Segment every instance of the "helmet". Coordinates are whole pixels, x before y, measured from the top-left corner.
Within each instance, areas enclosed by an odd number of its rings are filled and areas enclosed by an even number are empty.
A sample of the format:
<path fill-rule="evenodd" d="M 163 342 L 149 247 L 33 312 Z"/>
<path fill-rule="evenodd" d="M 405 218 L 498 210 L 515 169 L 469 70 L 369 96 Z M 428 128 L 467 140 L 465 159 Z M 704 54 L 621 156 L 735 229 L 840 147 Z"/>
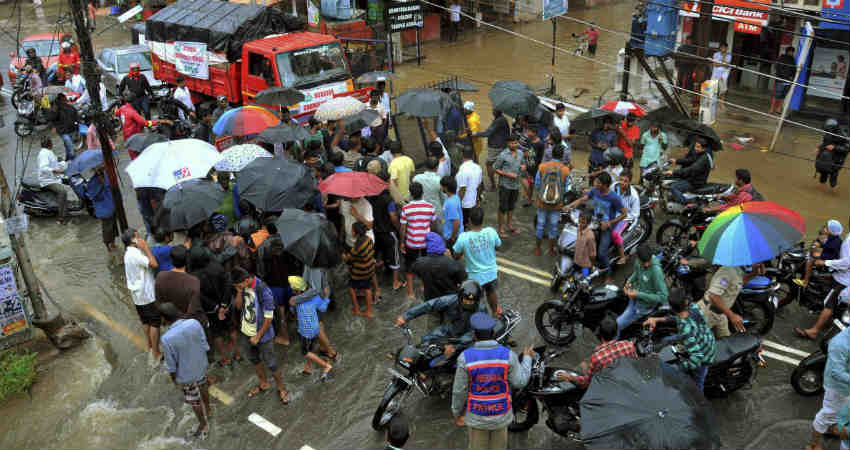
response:
<path fill-rule="evenodd" d="M 833 118 L 830 118 L 825 121 L 824 126 L 824 131 L 831 132 L 835 133 L 834 132 L 838 131 L 839 127 L 839 124 L 837 120 Z"/>
<path fill-rule="evenodd" d="M 603 153 L 606 163 L 622 164 L 625 158 L 624 152 L 618 147 L 610 147 Z"/>
<path fill-rule="evenodd" d="M 68 41 L 64 41 L 63 43 L 62 41 L 61 48 L 64 49 L 70 49 L 71 47 L 71 43 Z"/>
<path fill-rule="evenodd" d="M 474 304 L 469 309 L 477 309 L 478 304 L 480 301 L 482 294 L 482 289 L 478 282 L 471 280 L 465 280 L 461 285 L 458 292 L 457 296 L 459 300 L 470 299 L 474 300 Z"/>

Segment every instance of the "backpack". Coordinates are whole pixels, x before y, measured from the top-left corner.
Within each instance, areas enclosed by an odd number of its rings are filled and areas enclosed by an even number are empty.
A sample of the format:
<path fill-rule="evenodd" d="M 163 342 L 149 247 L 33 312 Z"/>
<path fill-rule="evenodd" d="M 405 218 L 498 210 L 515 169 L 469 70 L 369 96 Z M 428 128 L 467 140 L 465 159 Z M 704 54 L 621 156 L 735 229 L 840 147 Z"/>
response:
<path fill-rule="evenodd" d="M 563 189 L 564 185 L 564 180 L 561 174 L 561 168 L 559 164 L 553 168 L 547 169 L 541 176 L 541 186 L 537 194 L 540 204 L 554 206 L 562 204 L 564 195 Z"/>
<path fill-rule="evenodd" d="M 834 152 L 829 151 L 823 148 L 818 155 L 815 162 L 815 167 L 818 172 L 824 172 L 831 173 L 835 169 L 834 160 Z"/>

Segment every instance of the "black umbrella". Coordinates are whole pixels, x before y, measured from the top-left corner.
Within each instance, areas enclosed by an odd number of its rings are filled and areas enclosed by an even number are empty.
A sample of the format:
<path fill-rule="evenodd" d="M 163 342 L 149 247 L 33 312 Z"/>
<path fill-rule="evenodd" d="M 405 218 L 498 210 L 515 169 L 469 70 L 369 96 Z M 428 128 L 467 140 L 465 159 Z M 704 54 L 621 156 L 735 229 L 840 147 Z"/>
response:
<path fill-rule="evenodd" d="M 396 104 L 399 112 L 416 117 L 439 117 L 451 102 L 448 95 L 435 89 L 419 88 L 407 90 L 396 99 Z"/>
<path fill-rule="evenodd" d="M 313 267 L 331 268 L 337 265 L 339 261 L 339 253 L 337 247 L 338 240 L 335 227 L 320 214 L 307 212 L 297 209 L 285 209 L 278 219 L 277 227 L 286 250 L 306 265 Z"/>
<path fill-rule="evenodd" d="M 385 81 L 391 79 L 396 79 L 397 75 L 391 72 L 383 71 L 373 71 L 364 73 L 357 77 L 356 82 L 362 84 L 375 83 L 379 81 Z"/>
<path fill-rule="evenodd" d="M 374 110 L 365 110 L 352 116 L 343 118 L 344 129 L 353 131 L 358 130 L 370 125 L 381 116 Z"/>
<path fill-rule="evenodd" d="M 167 137 L 158 133 L 137 133 L 128 138 L 125 142 L 125 146 L 128 150 L 132 150 L 140 153 L 152 144 L 169 141 Z"/>
<path fill-rule="evenodd" d="M 260 133 L 257 138 L 259 141 L 273 144 L 302 141 L 311 137 L 309 130 L 302 126 L 298 125 L 280 123 L 282 124 L 267 128 Z"/>
<path fill-rule="evenodd" d="M 538 97 L 532 88 L 528 85 L 519 81 L 497 81 L 489 91 L 488 96 L 492 103 L 493 108 L 513 117 L 525 115 L 533 114 L 540 102 Z"/>
<path fill-rule="evenodd" d="M 294 105 L 301 102 L 305 99 L 305 95 L 299 91 L 291 88 L 275 87 L 270 87 L 258 93 L 254 100 L 258 104 L 283 106 Z"/>
<path fill-rule="evenodd" d="M 685 145 L 689 145 L 695 137 L 701 137 L 705 139 L 713 152 L 719 151 L 723 149 L 722 141 L 713 128 L 692 119 L 682 119 L 672 122 L 669 126 L 670 130 L 679 134 L 685 136 Z"/>
<path fill-rule="evenodd" d="M 281 211 L 290 208 L 301 208 L 314 198 L 316 190 L 313 172 L 304 165 L 286 158 L 282 159 L 257 158 L 242 169 L 237 178 L 240 198 L 247 200 L 257 209 L 268 212 Z"/>
<path fill-rule="evenodd" d="M 611 111 L 603 110 L 595 108 L 579 115 L 570 122 L 570 129 L 572 133 L 590 132 L 594 130 L 599 126 L 599 122 L 605 117 L 610 117 L 615 121 L 623 117 L 620 115 Z"/>
<path fill-rule="evenodd" d="M 465 92 L 478 92 L 479 88 L 473 84 L 468 82 L 456 79 L 446 80 L 438 83 L 437 85 L 433 86 L 436 89 L 448 89 L 452 91 Z"/>
<path fill-rule="evenodd" d="M 711 405 L 699 391 L 694 382 L 687 376 L 662 369 L 660 360 L 655 356 L 641 359 L 620 358 L 613 365 L 594 374 L 590 387 L 581 400 L 581 438 L 586 448 L 612 449 L 616 448 L 643 449 L 706 449 L 719 448 L 720 444 L 717 427 Z"/>
<path fill-rule="evenodd" d="M 169 231 L 185 230 L 205 221 L 216 211 L 226 195 L 225 191 L 216 183 L 210 180 L 202 179 L 192 179 L 178 184 L 167 190 L 163 202 L 163 210 L 160 216 L 159 226 Z"/>

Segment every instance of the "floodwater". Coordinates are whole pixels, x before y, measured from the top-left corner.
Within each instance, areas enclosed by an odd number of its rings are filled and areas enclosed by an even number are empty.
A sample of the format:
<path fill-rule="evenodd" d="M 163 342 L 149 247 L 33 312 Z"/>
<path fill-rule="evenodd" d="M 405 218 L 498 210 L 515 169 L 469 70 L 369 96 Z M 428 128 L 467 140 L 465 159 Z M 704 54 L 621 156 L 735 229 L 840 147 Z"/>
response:
<path fill-rule="evenodd" d="M 162 368 L 155 368 L 130 337 L 142 333 L 123 280 L 123 268 L 112 261 L 101 244 L 99 223 L 82 215 L 63 228 L 48 220 L 33 219 L 27 239 L 36 270 L 57 307 L 82 322 L 97 338 L 71 354 L 71 362 L 38 381 L 42 401 L 32 405 L 21 401 L 20 408 L 34 408 L 25 420 L 0 423 L 0 448 L 107 448 L 150 449 L 203 448 L 298 448 L 306 444 L 319 448 L 382 447 L 383 436 L 370 428 L 371 417 L 388 380 L 386 354 L 404 343 L 401 333 L 392 328 L 392 320 L 414 303 L 384 287 L 384 302 L 376 308 L 376 319 L 351 318 L 338 274 L 335 289 L 340 306 L 326 318 L 329 336 L 342 355 L 330 384 L 299 375 L 303 361 L 297 346 L 279 347 L 285 384 L 292 394 L 292 404 L 283 407 L 272 392 L 249 400 L 246 394 L 256 381 L 248 364 L 211 371 L 219 379 L 218 388 L 233 398 L 232 404 L 213 401 L 212 431 L 207 441 L 193 444 L 184 438 L 195 426 L 194 416 Z M 549 82 L 551 49 L 497 31 L 465 32 L 458 43 L 427 44 L 422 67 L 411 63 L 400 67 L 396 92 L 455 75 L 479 85 L 481 92 L 464 95 L 475 102 L 485 125 L 489 122 L 488 84 L 503 79 L 519 79 L 537 87 Z M 848 181 L 844 176 L 836 192 L 815 185 L 811 161 L 758 151 L 768 144 L 773 123 L 735 110 L 717 125 L 724 137 L 730 130 L 754 135 L 755 143 L 741 150 L 728 150 L 718 155 L 714 181 L 732 182 L 734 168 L 750 167 L 759 190 L 768 198 L 799 211 L 808 222 L 809 233 L 830 217 L 847 218 Z M 787 386 L 786 372 L 764 374 L 760 381 L 769 391 L 745 391 L 720 403 L 728 413 L 720 420 L 728 433 L 727 445 L 741 447 L 761 437 L 757 433 L 764 427 L 751 427 L 752 411 L 778 411 L 765 419 L 770 423 L 812 416 L 814 404 L 790 398 L 776 386 Z M 414 393 L 405 409 L 412 422 L 410 447 L 451 448 L 465 445 L 465 431 L 452 425 L 447 399 L 422 398 Z M 573 101 L 584 106 L 612 97 L 613 69 L 558 53 L 555 80 L 562 95 L 571 97 L 576 87 L 588 90 Z M 524 319 L 514 337 L 523 346 L 540 341 L 533 326 L 533 308 L 549 294 L 545 286 L 502 275 L 499 294 L 504 305 L 520 310 Z M 1 158 L 9 178 L 35 173 L 35 141 L 17 142 L 10 125 L 15 118 L 9 101 L 2 104 L 6 127 L 0 136 L 5 152 Z M 501 255 L 548 272 L 550 260 L 531 257 L 533 210 L 525 209 L 516 214 L 523 235 L 505 243 Z M 21 36 L 49 30 L 63 5 L 47 1 L 41 9 L 29 3 L 23 4 Z M 618 30 L 627 25 L 632 6 L 627 2 L 569 14 Z M 541 421 L 530 433 L 511 436 L 510 447 L 564 448 L 581 446 L 552 434 Z M 819 137 L 804 130 L 787 128 L 777 149 L 791 156 L 812 157 Z M 603 34 L 596 59 L 613 66 L 623 37 Z M 551 40 L 551 24 L 533 22 L 512 27 L 515 32 L 547 42 Z M 96 48 L 128 43 L 130 35 L 120 26 L 97 37 Z M 557 45 L 572 49 L 571 33 L 580 33 L 585 26 L 560 20 Z M 142 228 L 129 181 L 124 177 L 124 199 L 131 225 Z M 246 420 L 256 412 L 284 430 L 275 438 Z M 576 364 L 589 350 L 593 339 L 589 337 L 565 358 L 564 364 Z M 0 18 L 13 17 L 10 3 L 0 5 Z M 9 39 L 3 38 L 0 56 L 11 50 Z M 0 22 L 4 30 L 15 30 L 15 20 Z M 426 331 L 424 322 L 414 325 L 419 337 Z M 581 162 L 587 154 L 579 150 L 574 156 Z M 489 215 L 495 210 L 492 198 L 487 207 Z M 806 432 L 799 419 L 795 429 Z"/>

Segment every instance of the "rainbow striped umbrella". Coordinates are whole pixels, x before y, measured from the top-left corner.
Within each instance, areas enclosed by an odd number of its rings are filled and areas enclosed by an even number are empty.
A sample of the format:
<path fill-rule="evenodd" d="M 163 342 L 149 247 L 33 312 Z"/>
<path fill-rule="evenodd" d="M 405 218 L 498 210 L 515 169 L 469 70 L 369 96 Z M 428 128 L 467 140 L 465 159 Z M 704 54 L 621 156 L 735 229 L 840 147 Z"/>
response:
<path fill-rule="evenodd" d="M 771 202 L 748 202 L 730 208 L 719 214 L 705 231 L 698 245 L 701 256 L 719 265 L 730 266 L 744 266 L 769 260 L 800 241 L 805 231 L 805 222 L 796 212 Z"/>
<path fill-rule="evenodd" d="M 253 134 L 257 134 L 269 127 L 280 124 L 280 118 L 272 112 L 262 107 L 253 105 L 249 105 L 232 109 L 225 112 L 213 126 L 213 131 L 216 135 L 223 136 L 244 136 Z"/>

